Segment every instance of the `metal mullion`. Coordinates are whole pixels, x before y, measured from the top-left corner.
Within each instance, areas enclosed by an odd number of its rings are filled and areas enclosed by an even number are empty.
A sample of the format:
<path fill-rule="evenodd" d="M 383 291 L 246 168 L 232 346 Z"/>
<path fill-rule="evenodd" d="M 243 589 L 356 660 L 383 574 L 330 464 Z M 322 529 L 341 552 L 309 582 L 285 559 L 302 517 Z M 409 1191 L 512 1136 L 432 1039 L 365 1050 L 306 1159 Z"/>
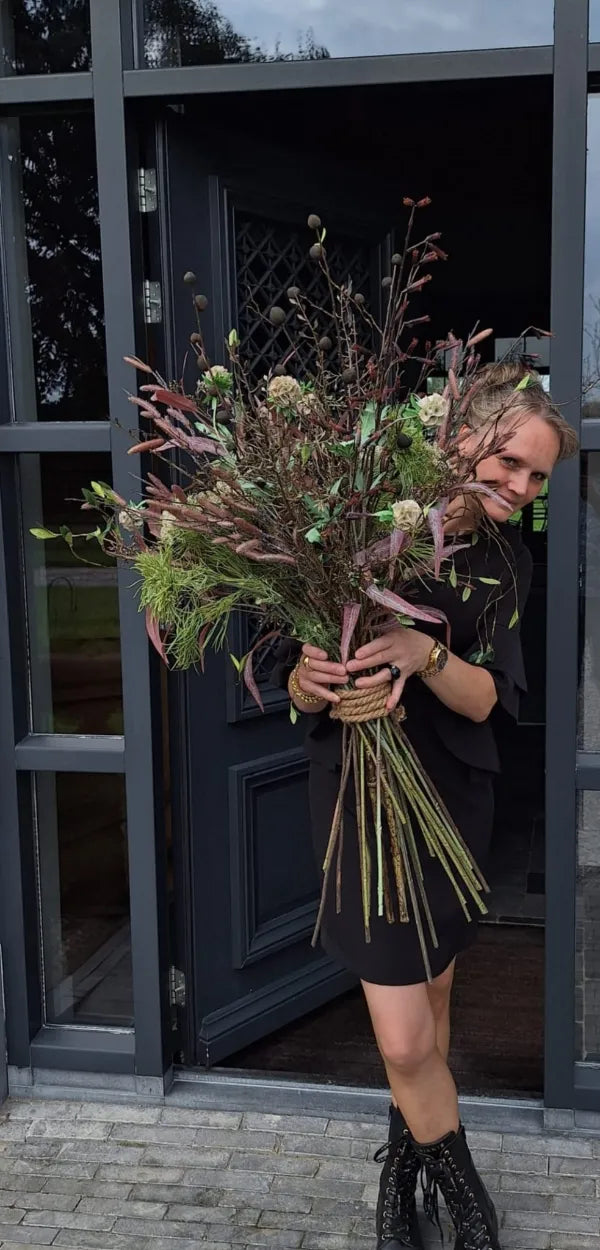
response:
<path fill-rule="evenodd" d="M 93 81 L 91 71 L 80 72 L 42 75 L 13 75 L 0 78 L 0 106 L 48 105 L 73 101 L 93 100 Z"/>
<path fill-rule="evenodd" d="M 130 570 L 119 568 L 119 598 L 122 644 L 124 721 L 134 1009 L 136 1044 L 136 1073 L 142 1077 L 162 1079 L 171 1059 L 168 1049 L 170 1028 L 165 948 L 166 922 L 166 882 L 163 864 L 164 847 L 158 831 L 154 786 L 161 770 L 154 758 L 152 735 L 152 687 L 149 646 L 132 588 Z M 122 417 L 121 427 L 112 426 L 111 437 L 114 488 L 129 498 L 135 485 L 127 459 L 129 415 L 124 393 L 132 386 L 132 370 L 123 363 L 123 355 L 135 349 L 135 316 L 131 269 L 132 244 L 128 200 L 128 171 L 122 73 L 122 6 L 119 0 L 91 0 L 92 61 L 94 66 L 94 98 L 109 400 L 111 414 Z"/>
<path fill-rule="evenodd" d="M 232 92 L 371 85 L 401 82 L 454 81 L 473 79 L 552 75 L 553 47 L 542 46 L 530 48 L 496 49 L 477 51 L 401 54 L 395 55 L 218 66 L 207 65 L 131 70 L 124 73 L 125 97 L 147 97 L 192 95 Z"/>
<path fill-rule="evenodd" d="M 576 759 L 576 781 L 577 789 L 585 791 L 592 790 L 600 790 L 600 753 L 578 752 Z"/>
<path fill-rule="evenodd" d="M 581 424 L 581 449 L 584 451 L 595 451 L 600 450 L 600 419 L 591 418 L 593 419 L 585 418 Z"/>
<path fill-rule="evenodd" d="M 111 445 L 111 428 L 109 422 L 42 422 L 37 421 L 0 424 L 0 453 L 30 453 L 109 452 Z"/>
<path fill-rule="evenodd" d="M 577 736 L 579 565 L 579 462 L 577 458 L 558 467 L 550 491 L 548 554 L 546 794 L 546 1006 L 545 1097 L 550 1107 L 572 1107 L 575 1052 L 576 854 L 576 804 L 575 763 Z M 584 245 L 586 170 L 588 0 L 556 0 L 553 123 L 552 249 L 551 323 L 554 334 L 551 355 L 552 395 L 578 431 L 581 423 L 580 407 L 583 333 Z"/>
<path fill-rule="evenodd" d="M 51 772 L 125 773 L 125 753 L 124 738 L 120 736 L 101 735 L 38 734 L 33 732 L 16 744 L 14 752 L 16 769 L 20 771 Z"/>

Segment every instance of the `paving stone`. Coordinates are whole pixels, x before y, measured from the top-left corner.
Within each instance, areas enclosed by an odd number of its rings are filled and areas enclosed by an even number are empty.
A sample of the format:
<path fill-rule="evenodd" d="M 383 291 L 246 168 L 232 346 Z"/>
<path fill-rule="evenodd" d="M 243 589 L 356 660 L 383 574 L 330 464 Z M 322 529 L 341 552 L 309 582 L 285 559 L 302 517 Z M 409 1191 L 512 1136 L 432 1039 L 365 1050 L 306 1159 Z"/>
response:
<path fill-rule="evenodd" d="M 300 1176 L 310 1177 L 316 1174 L 320 1160 L 302 1155 L 278 1155 L 259 1152 L 234 1152 L 231 1157 L 230 1169 L 266 1173 L 270 1175 L 283 1173 Z"/>
<path fill-rule="evenodd" d="M 548 1160 L 546 1156 L 532 1153 L 525 1154 L 501 1151 L 493 1151 L 484 1149 L 478 1150 L 474 1149 L 473 1156 L 476 1164 L 482 1171 L 501 1172 L 548 1174 Z M 574 1162 L 582 1162 L 580 1159 Z"/>
<path fill-rule="evenodd" d="M 342 1217 L 339 1213 L 334 1215 L 316 1214 L 299 1214 L 295 1215 L 289 1212 L 263 1211 L 259 1221 L 259 1228 L 287 1228 L 310 1232 L 330 1232 L 340 1234 L 350 1234 L 353 1230 L 354 1217 L 350 1214 Z M 373 1234 L 373 1224 L 371 1220 L 370 1233 Z"/>
<path fill-rule="evenodd" d="M 584 1198 L 594 1196 L 596 1184 L 600 1184 L 592 1178 L 587 1178 L 557 1175 L 547 1176 L 527 1174 L 503 1174 L 500 1179 L 500 1189 L 526 1193 L 559 1194 L 576 1198 Z"/>
<path fill-rule="evenodd" d="M 126 1123 L 144 1124 L 148 1125 L 158 1123 L 165 1112 L 160 1106 L 152 1107 L 137 1107 L 130 1103 L 125 1104 L 101 1103 L 86 1103 L 81 1106 L 77 1114 L 77 1118 L 86 1121 L 108 1122 L 113 1124 Z"/>
<path fill-rule="evenodd" d="M 242 1113 L 231 1111 L 224 1111 L 187 1108 L 173 1106 L 162 1109 L 160 1116 L 160 1123 L 196 1129 L 203 1127 L 209 1128 L 237 1130 L 242 1122 Z M 265 1124 L 265 1129 L 270 1129 L 270 1124 Z M 259 1117 L 268 1120 L 273 1117 Z"/>
<path fill-rule="evenodd" d="M 286 1153 L 294 1153 L 312 1155 L 366 1159 L 370 1153 L 370 1142 L 343 1137 L 332 1137 L 311 1135 L 290 1134 L 286 1133 L 281 1138 L 281 1149 Z"/>
<path fill-rule="evenodd" d="M 43 1245 L 50 1245 L 56 1237 L 56 1228 L 41 1228 L 33 1230 L 21 1224 L 17 1225 L 0 1224 L 0 1243 L 10 1242 L 28 1246 L 32 1244 Z"/>
<path fill-rule="evenodd" d="M 82 1108 L 82 1103 L 75 1101 L 55 1100 L 51 1099 L 37 1100 L 17 1099 L 11 1098 L 4 1105 L 3 1110 L 8 1112 L 11 1119 L 23 1119 L 32 1120 L 39 1118 L 44 1120 L 50 1118 L 54 1120 L 67 1119 L 75 1119 Z M 92 1108 L 95 1104 L 85 1104 Z"/>
<path fill-rule="evenodd" d="M 164 1218 L 168 1209 L 168 1203 L 138 1201 L 132 1200 L 122 1200 L 95 1198 L 82 1198 L 77 1208 L 78 1212 L 94 1215 L 101 1215 L 109 1210 L 113 1218 L 122 1217 L 142 1218 L 153 1220 L 160 1220 Z"/>
<path fill-rule="evenodd" d="M 201 1202 L 188 1204 L 182 1201 L 181 1203 L 172 1203 L 168 1209 L 168 1219 L 177 1222 L 202 1222 L 208 1224 L 219 1224 L 234 1223 L 237 1215 L 237 1208 L 231 1205 L 211 1206 L 205 1206 Z M 255 1222 L 258 1223 L 258 1214 Z"/>
<path fill-rule="evenodd" d="M 0 1186 L 2 1182 L 2 1177 L 4 1170 L 25 1176 L 57 1176 L 91 1180 L 97 1171 L 97 1164 L 90 1162 L 69 1162 L 53 1159 L 48 1160 L 12 1159 L 5 1159 L 0 1155 Z"/>
<path fill-rule="evenodd" d="M 131 1192 L 131 1199 L 146 1202 L 156 1202 L 169 1204 L 178 1202 L 216 1206 L 225 1200 L 223 1191 L 219 1189 L 200 1188 L 196 1189 L 183 1185 L 141 1184 L 134 1186 Z"/>
<path fill-rule="evenodd" d="M 44 1227 L 65 1228 L 102 1232 L 111 1230 L 115 1221 L 115 1217 L 106 1211 L 106 1203 L 103 1215 L 94 1215 L 82 1213 L 77 1210 L 73 1212 L 55 1211 L 49 1210 L 28 1212 L 23 1221 L 23 1225 L 32 1225 Z"/>
<path fill-rule="evenodd" d="M 566 1158 L 560 1158 L 554 1157 L 549 1159 L 549 1169 L 550 1175 L 561 1175 L 584 1176 L 596 1178 L 600 1178 L 600 1159 L 592 1159 L 572 1157 Z"/>
<path fill-rule="evenodd" d="M 2 1205 L 4 1206 L 0 1206 L 0 1224 L 7 1225 L 20 1224 L 26 1214 L 26 1210 L 22 1208 L 11 1207 Z"/>
<path fill-rule="evenodd" d="M 241 1192 L 252 1193 L 266 1193 L 275 1185 L 275 1181 L 271 1182 L 270 1177 L 264 1173 L 256 1174 L 245 1172 L 239 1172 L 231 1169 L 214 1171 L 198 1169 L 193 1169 L 184 1173 L 184 1184 L 192 1186 L 213 1186 L 225 1189 L 234 1189 Z M 289 1178 L 290 1185 L 299 1178 Z M 292 1189 L 285 1192 L 294 1192 Z"/>
<path fill-rule="evenodd" d="M 270 1193 L 296 1193 L 330 1197 L 334 1194 L 337 1199 L 345 1197 L 351 1200 L 356 1200 L 361 1198 L 365 1186 L 359 1181 L 349 1182 L 338 1180 L 334 1187 L 330 1178 L 321 1177 L 305 1178 L 293 1176 L 276 1176 L 271 1183 Z"/>
<path fill-rule="evenodd" d="M 563 1157 L 585 1157 L 590 1158 L 595 1153 L 600 1153 L 600 1142 L 593 1144 L 599 1147 L 599 1151 L 594 1151 L 592 1141 L 583 1138 L 563 1136 L 546 1136 L 532 1134 L 519 1136 L 511 1135 L 504 1138 L 503 1149 L 511 1153 L 540 1154 Z"/>
<path fill-rule="evenodd" d="M 79 1141 L 77 1142 L 66 1142 L 60 1149 L 58 1159 L 66 1162 L 78 1160 L 91 1163 L 132 1164 L 141 1162 L 145 1147 L 140 1146 L 118 1145 L 112 1142 Z"/>
<path fill-rule="evenodd" d="M 143 1165 L 149 1167 L 167 1167 L 180 1166 L 187 1169 L 197 1167 L 205 1169 L 222 1169 L 228 1166 L 231 1156 L 231 1150 L 207 1148 L 201 1148 L 193 1146 L 186 1148 L 152 1146 L 145 1148 L 141 1160 Z"/>
<path fill-rule="evenodd" d="M 220 1147 L 232 1150 L 257 1150 L 272 1151 L 278 1149 L 280 1144 L 280 1138 L 275 1132 L 269 1132 L 240 1130 L 222 1130 L 210 1128 L 200 1128 L 195 1135 L 195 1144 L 200 1147 Z"/>
<path fill-rule="evenodd" d="M 337 1120 L 329 1120 L 326 1131 L 326 1137 L 338 1137 L 354 1139 L 360 1138 L 380 1145 L 387 1139 L 388 1127 L 387 1117 L 379 1121 L 356 1122 Z"/>
<path fill-rule="evenodd" d="M 134 1122 L 120 1122 L 113 1126 L 107 1125 L 106 1136 L 118 1143 L 125 1143 L 129 1145 L 159 1145 L 166 1147 L 170 1144 L 180 1147 L 193 1144 L 196 1130 L 172 1125 L 154 1124 L 141 1124 Z"/>
<path fill-rule="evenodd" d="M 117 1236 L 112 1232 L 108 1235 L 104 1232 L 97 1232 L 69 1229 L 63 1229 L 52 1243 L 53 1246 L 74 1248 L 72 1250 L 151 1250 L 157 1250 L 157 1243 L 146 1237 Z M 172 1239 L 166 1246 L 166 1250 L 173 1250 L 173 1244 Z M 178 1250 L 183 1250 L 182 1246 L 178 1246 Z"/>
<path fill-rule="evenodd" d="M 168 1167 L 151 1167 L 143 1165 L 138 1165 L 118 1167 L 111 1164 L 103 1164 L 98 1167 L 96 1174 L 96 1179 L 103 1182 L 119 1182 L 136 1184 L 145 1183 L 155 1183 L 174 1184 L 181 1183 L 184 1173 L 183 1169 Z"/>
<path fill-rule="evenodd" d="M 109 1137 L 111 1126 L 110 1122 L 105 1123 L 101 1122 L 78 1120 L 46 1120 L 37 1119 L 28 1126 L 27 1133 L 27 1140 L 38 1137 L 49 1138 L 61 1144 L 65 1141 L 94 1140 L 104 1140 Z"/>
<path fill-rule="evenodd" d="M 0 1203 L 6 1203 L 8 1197 L 12 1197 L 13 1205 L 23 1207 L 28 1210 L 45 1210 L 68 1211 L 74 1210 L 80 1200 L 79 1194 L 75 1195 L 39 1192 L 32 1193 L 24 1192 L 9 1194 L 4 1191 L 0 1191 Z"/>
<path fill-rule="evenodd" d="M 318 1136 L 324 1134 L 335 1121 L 329 1121 L 324 1117 L 261 1113 L 255 1112 L 245 1112 L 242 1118 L 242 1128 L 249 1130 L 272 1131 L 279 1133 L 300 1133 Z"/>
<path fill-rule="evenodd" d="M 583 1217 L 573 1213 L 565 1215 L 554 1212 L 513 1212 L 509 1210 L 504 1213 L 503 1228 L 536 1229 L 546 1230 L 552 1233 L 560 1231 L 577 1232 L 600 1235 L 600 1217 Z"/>

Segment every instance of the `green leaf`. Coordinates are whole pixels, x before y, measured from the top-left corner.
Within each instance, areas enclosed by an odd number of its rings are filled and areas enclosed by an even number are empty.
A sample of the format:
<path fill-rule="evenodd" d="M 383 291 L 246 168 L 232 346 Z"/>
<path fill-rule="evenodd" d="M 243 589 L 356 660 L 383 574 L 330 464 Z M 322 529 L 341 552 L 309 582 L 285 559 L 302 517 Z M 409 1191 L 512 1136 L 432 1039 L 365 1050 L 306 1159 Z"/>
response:
<path fill-rule="evenodd" d="M 70 548 L 71 550 L 73 547 L 74 536 L 67 526 L 64 525 L 60 527 L 60 535 Z"/>
<path fill-rule="evenodd" d="M 317 544 L 322 542 L 321 533 L 317 527 L 313 527 L 306 533 L 305 537 L 308 542 L 313 544 Z"/>
<path fill-rule="evenodd" d="M 500 585 L 500 580 L 496 578 L 480 577 L 476 580 L 484 584 L 491 585 Z"/>
<path fill-rule="evenodd" d="M 35 527 L 30 529 L 30 534 L 36 538 L 42 540 L 58 538 L 60 535 L 57 533 L 44 528 L 37 528 Z"/>
<path fill-rule="evenodd" d="M 453 588 L 457 588 L 457 575 L 455 567 L 453 565 L 450 571 L 449 576 L 449 580 L 450 584 Z"/>
<path fill-rule="evenodd" d="M 467 602 L 470 597 L 472 593 L 472 589 L 470 586 L 466 586 L 463 591 L 462 596 L 462 601 Z"/>
<path fill-rule="evenodd" d="M 343 477 L 340 477 L 332 486 L 330 490 L 330 495 L 337 495 L 339 492 L 342 483 L 344 479 Z"/>
<path fill-rule="evenodd" d="M 302 465 L 305 466 L 310 457 L 313 449 L 311 443 L 306 443 L 301 446 L 300 453 L 300 457 Z"/>
<path fill-rule="evenodd" d="M 469 658 L 469 662 L 479 665 L 482 665 L 487 662 L 493 662 L 495 655 L 493 648 L 489 647 L 487 649 L 472 653 L 472 654 Z"/>
<path fill-rule="evenodd" d="M 318 521 L 325 522 L 329 517 L 329 510 L 326 504 L 318 502 L 312 499 L 308 494 L 304 494 L 302 498 L 309 515 Z"/>
<path fill-rule="evenodd" d="M 529 384 L 531 380 L 531 374 L 526 374 L 515 387 L 515 391 L 522 391 L 526 389 Z"/>
<path fill-rule="evenodd" d="M 479 535 L 475 530 L 472 535 L 471 541 L 471 545 L 476 545 L 479 540 Z"/>
<path fill-rule="evenodd" d="M 363 412 L 360 422 L 360 437 L 361 445 L 364 445 L 373 433 L 375 429 L 377 411 L 375 403 L 371 401 L 366 406 Z"/>
<path fill-rule="evenodd" d="M 237 674 L 241 676 L 245 667 L 248 658 L 247 654 L 243 656 L 239 659 L 234 655 L 231 652 L 229 657 L 236 670 Z"/>
<path fill-rule="evenodd" d="M 514 628 L 517 624 L 519 620 L 519 612 L 516 608 L 510 621 L 508 628 L 510 629 Z"/>
<path fill-rule="evenodd" d="M 336 444 L 329 449 L 334 453 L 341 455 L 348 459 L 351 459 L 354 453 L 355 445 L 354 440 L 346 440 Z"/>
<path fill-rule="evenodd" d="M 297 709 L 294 704 L 290 702 L 290 710 L 289 714 L 292 725 L 294 725 L 297 723 L 299 714 Z"/>
<path fill-rule="evenodd" d="M 104 499 L 106 492 L 104 486 L 100 483 L 95 481 L 91 481 L 91 487 L 95 494 Z"/>
<path fill-rule="evenodd" d="M 228 344 L 230 348 L 236 348 L 239 344 L 239 337 L 236 329 L 232 329 L 229 334 L 228 339 Z"/>

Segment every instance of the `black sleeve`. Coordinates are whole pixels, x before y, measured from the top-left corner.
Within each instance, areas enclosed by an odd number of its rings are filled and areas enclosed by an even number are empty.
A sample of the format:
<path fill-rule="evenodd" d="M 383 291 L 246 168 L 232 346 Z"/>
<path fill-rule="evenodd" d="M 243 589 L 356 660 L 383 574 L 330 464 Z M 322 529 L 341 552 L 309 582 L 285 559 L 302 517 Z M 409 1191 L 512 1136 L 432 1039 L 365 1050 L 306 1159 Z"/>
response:
<path fill-rule="evenodd" d="M 520 694 L 527 692 L 527 685 L 520 636 L 520 624 L 531 585 L 532 569 L 532 558 L 528 548 L 522 546 L 511 562 L 502 578 L 498 594 L 491 596 L 480 623 L 481 646 L 465 655 L 464 659 L 488 670 L 494 679 L 499 704 L 516 719 L 518 715 Z"/>
<path fill-rule="evenodd" d="M 301 643 L 296 640 L 285 638 L 280 643 L 274 656 L 274 665 L 269 678 L 271 685 L 283 689 L 287 689 L 288 679 L 296 664 L 301 653 Z"/>

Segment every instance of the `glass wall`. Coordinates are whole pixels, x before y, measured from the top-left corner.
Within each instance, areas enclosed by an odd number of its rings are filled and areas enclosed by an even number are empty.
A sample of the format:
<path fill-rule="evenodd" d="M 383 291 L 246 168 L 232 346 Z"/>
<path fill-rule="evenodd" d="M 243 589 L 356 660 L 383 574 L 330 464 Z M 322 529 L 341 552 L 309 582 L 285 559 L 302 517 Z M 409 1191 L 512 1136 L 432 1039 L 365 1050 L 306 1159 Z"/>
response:
<path fill-rule="evenodd" d="M 46 1022 L 52 1024 L 109 1025 L 125 1027 L 133 1025 L 133 1008 L 124 776 L 118 775 L 43 772 L 34 777 L 34 800 L 42 934 L 42 963 Z"/>
<path fill-rule="evenodd" d="M 3 0 L 0 10 L 0 38 L 2 46 L 2 73 L 7 74 L 43 74 L 87 70 L 91 65 L 89 0 Z"/>
<path fill-rule="evenodd" d="M 145 0 L 145 62 L 151 67 L 203 64 L 233 64 L 272 61 L 357 57 L 551 44 L 553 39 L 553 0 L 504 0 L 501 4 L 494 0 L 432 0 L 418 5 L 411 0 L 334 0 L 315 4 L 314 0 L 298 0 L 292 5 L 265 0 L 153 0 Z"/>

